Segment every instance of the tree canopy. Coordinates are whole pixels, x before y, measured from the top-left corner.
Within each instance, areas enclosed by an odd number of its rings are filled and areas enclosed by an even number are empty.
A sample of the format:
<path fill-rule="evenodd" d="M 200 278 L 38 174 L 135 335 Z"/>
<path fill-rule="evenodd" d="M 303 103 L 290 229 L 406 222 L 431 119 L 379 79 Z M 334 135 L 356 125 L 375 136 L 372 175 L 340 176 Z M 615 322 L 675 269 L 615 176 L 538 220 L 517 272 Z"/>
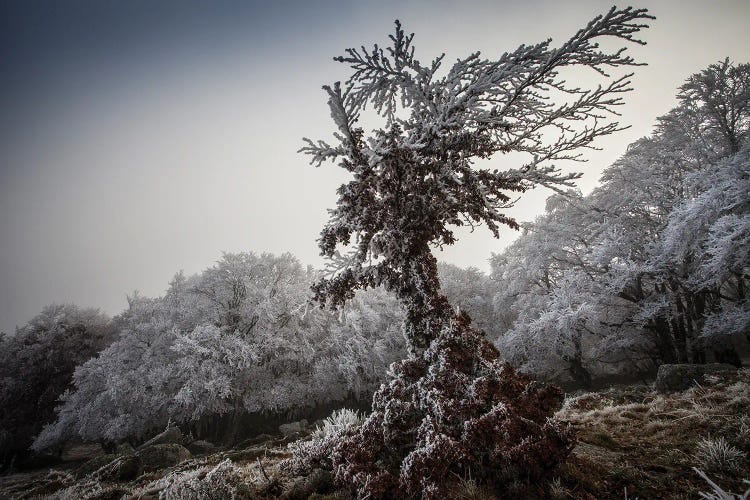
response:
<path fill-rule="evenodd" d="M 638 64 L 621 49 L 609 52 L 601 49 L 597 39 L 607 37 L 643 44 L 635 35 L 650 17 L 644 9 L 614 9 L 596 18 L 559 47 L 553 47 L 550 40 L 522 46 L 493 60 L 482 58 L 479 51 L 459 60 L 445 72 L 441 72 L 443 54 L 425 65 L 414 56 L 413 35 L 407 35 L 398 20 L 388 48 L 350 49 L 335 59 L 353 70 L 347 82 L 324 87 L 336 130 L 337 145 L 307 139 L 301 151 L 311 156 L 314 166 L 331 159 L 352 174 L 352 180 L 338 188 L 339 199 L 319 240 L 322 255 L 334 259 L 338 269 L 315 286 L 317 300 L 337 306 L 353 295 L 355 289 L 384 285 L 407 304 L 407 336 L 414 347 L 427 346 L 436 322 L 446 318 L 446 302 L 441 295 L 430 247 L 454 244 L 454 226 L 485 224 L 496 236 L 502 225 L 517 228 L 517 222 L 503 212 L 513 204 L 512 195 L 540 184 L 555 189 L 570 185 L 579 174 L 563 173 L 554 162 L 581 159 L 581 148 L 591 147 L 594 140 L 622 128 L 612 117 L 630 85 L 630 74 L 612 78 L 606 71 Z M 517 168 L 501 170 L 478 167 L 475 161 L 511 151 L 525 154 L 528 160 Z M 588 68 L 603 77 L 603 83 L 590 89 L 568 84 L 560 72 L 570 68 Z M 383 124 L 368 135 L 356 123 L 370 105 Z"/>

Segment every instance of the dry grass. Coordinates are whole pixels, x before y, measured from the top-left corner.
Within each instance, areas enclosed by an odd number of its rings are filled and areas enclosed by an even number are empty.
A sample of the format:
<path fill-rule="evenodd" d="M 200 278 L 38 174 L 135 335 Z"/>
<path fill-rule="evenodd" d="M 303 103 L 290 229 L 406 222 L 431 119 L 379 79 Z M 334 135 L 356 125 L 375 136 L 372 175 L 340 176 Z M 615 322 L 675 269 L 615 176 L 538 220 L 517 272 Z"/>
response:
<path fill-rule="evenodd" d="M 644 386 L 609 390 L 598 393 L 580 394 L 570 398 L 557 416 L 575 426 L 579 434 L 579 443 L 561 474 L 562 482 L 572 494 L 569 498 L 623 497 L 623 492 L 627 491 L 628 498 L 696 498 L 707 485 L 692 468 L 697 465 L 712 472 L 715 481 L 733 491 L 743 490 L 743 478 L 750 478 L 750 466 L 747 459 L 750 443 L 750 369 L 711 377 L 705 384 L 677 394 L 661 395 Z"/>
<path fill-rule="evenodd" d="M 695 458 L 697 462 L 703 466 L 706 470 L 713 472 L 727 473 L 731 474 L 740 471 L 747 457 L 745 453 L 729 443 L 723 436 L 718 438 L 705 438 L 698 442 Z"/>

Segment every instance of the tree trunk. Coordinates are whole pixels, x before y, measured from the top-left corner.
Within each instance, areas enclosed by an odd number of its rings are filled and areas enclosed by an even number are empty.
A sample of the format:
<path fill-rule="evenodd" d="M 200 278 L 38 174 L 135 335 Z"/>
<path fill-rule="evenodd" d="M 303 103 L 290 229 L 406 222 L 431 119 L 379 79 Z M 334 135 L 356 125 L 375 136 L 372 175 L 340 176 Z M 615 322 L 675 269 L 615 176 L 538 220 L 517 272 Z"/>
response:
<path fill-rule="evenodd" d="M 440 284 L 437 269 L 437 260 L 432 254 L 428 246 L 424 244 L 416 248 L 410 255 L 401 271 L 401 276 L 391 281 L 391 287 L 405 306 L 406 313 L 405 328 L 409 351 L 413 353 L 418 349 L 427 347 L 442 329 L 453 318 L 455 314 L 447 298 L 440 293 Z"/>

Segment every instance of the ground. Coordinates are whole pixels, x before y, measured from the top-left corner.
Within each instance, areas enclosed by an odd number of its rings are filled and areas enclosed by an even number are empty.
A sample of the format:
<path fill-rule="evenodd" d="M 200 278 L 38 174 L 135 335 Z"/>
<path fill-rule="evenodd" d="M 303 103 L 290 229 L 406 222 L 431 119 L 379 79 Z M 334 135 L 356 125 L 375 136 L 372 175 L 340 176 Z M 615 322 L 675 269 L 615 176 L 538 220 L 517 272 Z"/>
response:
<path fill-rule="evenodd" d="M 518 497 L 561 499 L 638 498 L 663 498 L 678 499 L 697 498 L 701 492 L 715 491 L 694 467 L 705 472 L 710 479 L 727 491 L 743 492 L 750 486 L 741 480 L 750 476 L 750 368 L 710 377 L 703 385 L 670 395 L 657 394 L 649 385 L 615 387 L 602 391 L 569 395 L 557 417 L 570 423 L 577 430 L 578 442 L 571 456 L 545 484 L 519 485 Z M 240 498 L 304 498 L 328 485 L 328 498 L 348 498 L 344 492 L 331 492 L 329 475 L 319 471 L 307 478 L 290 477 L 280 465 L 290 454 L 286 446 L 290 439 L 270 438 L 262 442 L 238 449 L 225 450 L 206 456 L 192 458 L 173 467 L 143 474 L 128 483 L 108 480 L 103 468 L 85 475 L 86 464 L 67 462 L 55 468 L 0 476 L 0 498 L 226 498 L 234 494 Z M 468 478 L 456 478 L 456 498 L 494 498 L 491 494 Z"/>

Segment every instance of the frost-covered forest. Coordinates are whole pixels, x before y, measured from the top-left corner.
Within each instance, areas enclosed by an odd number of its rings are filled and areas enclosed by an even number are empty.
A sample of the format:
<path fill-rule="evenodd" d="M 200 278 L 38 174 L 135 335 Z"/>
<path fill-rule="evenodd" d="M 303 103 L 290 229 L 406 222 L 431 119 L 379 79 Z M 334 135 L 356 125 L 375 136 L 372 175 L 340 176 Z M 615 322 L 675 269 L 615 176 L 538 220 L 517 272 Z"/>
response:
<path fill-rule="evenodd" d="M 473 54 L 442 71 L 442 56 L 424 64 L 416 58 L 411 38 L 398 23 L 387 47 L 349 49 L 338 61 L 351 68 L 351 80 L 325 87 L 336 130 L 335 143 L 306 139 L 302 150 L 316 166 L 333 161 L 351 173 L 318 243 L 331 264 L 323 270 L 307 267 L 291 254 L 227 253 L 193 277 L 177 271 L 162 297 L 128 296 L 128 307 L 114 318 L 76 305 L 50 305 L 14 333 L 0 336 L 0 460 L 4 469 L 16 469 L 61 452 L 72 443 L 100 443 L 109 451 L 127 443 L 135 447 L 172 425 L 194 438 L 229 447 L 291 420 L 320 418 L 343 406 L 364 412 L 345 426 L 331 420 L 312 441 L 293 443 L 287 469 L 303 475 L 321 468 L 332 472 L 336 486 L 361 497 L 451 497 L 456 477 L 467 477 L 495 492 L 512 492 L 520 482 L 545 482 L 576 446 L 574 428 L 552 416 L 562 407 L 563 391 L 589 390 L 609 382 L 652 380 L 660 365 L 721 363 L 741 367 L 750 349 L 750 64 L 725 59 L 688 75 L 676 93 L 678 105 L 657 120 L 653 132 L 628 146 L 626 153 L 604 171 L 595 189 L 584 195 L 575 187 L 578 175 L 558 170 L 558 162 L 577 159 L 581 150 L 622 129 L 614 111 L 627 100 L 631 74 L 609 75 L 639 65 L 621 50 L 605 51 L 596 44 L 600 37 L 633 44 L 651 16 L 639 9 L 612 10 L 597 18 L 557 48 L 548 41 L 520 47 L 492 61 Z M 457 226 L 521 232 L 513 244 L 490 258 L 491 273 L 437 262 L 432 249 L 455 243 Z M 537 186 L 550 188 L 545 213 L 532 221 L 518 221 L 505 214 L 515 197 Z M 508 171 L 477 168 L 475 161 L 511 152 L 526 154 L 527 161 Z M 583 89 L 559 74 L 570 67 L 599 73 L 601 85 Z M 356 124 L 364 112 L 383 120 L 380 128 L 368 133 Z M 727 445 L 737 451 L 737 471 L 746 471 L 746 451 Z M 209 474 L 237 474 L 229 462 Z"/>

